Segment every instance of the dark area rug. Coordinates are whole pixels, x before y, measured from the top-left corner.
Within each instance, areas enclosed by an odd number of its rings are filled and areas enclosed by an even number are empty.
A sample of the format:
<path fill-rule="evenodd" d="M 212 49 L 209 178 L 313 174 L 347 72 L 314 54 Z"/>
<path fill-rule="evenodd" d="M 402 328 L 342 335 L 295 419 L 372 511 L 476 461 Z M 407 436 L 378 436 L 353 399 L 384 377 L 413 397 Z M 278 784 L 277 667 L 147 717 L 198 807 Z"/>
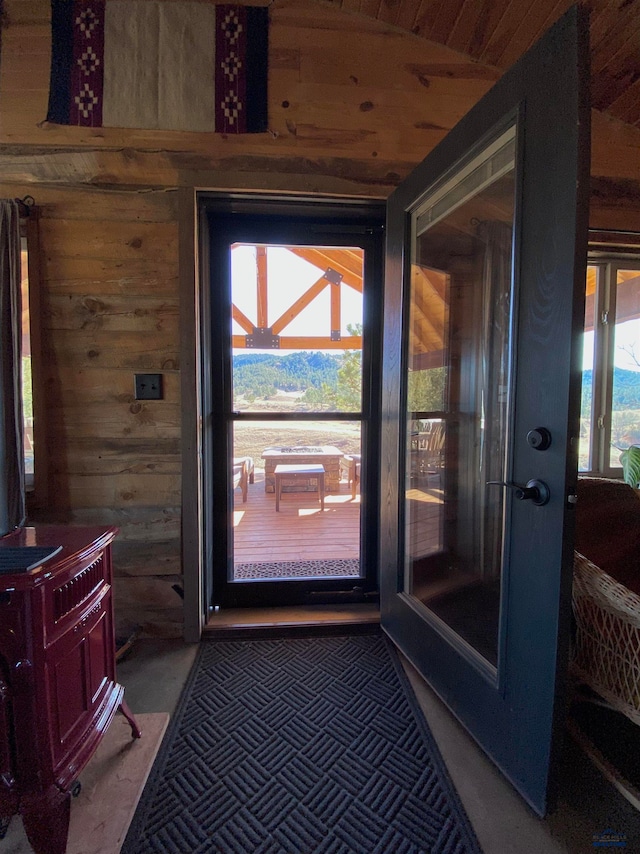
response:
<path fill-rule="evenodd" d="M 166 736 L 130 828 L 121 854 L 209 854 L 263 854 L 316 852 L 326 854 L 479 854 L 480 848 L 396 654 L 382 634 L 363 636 L 242 641 L 203 641 L 174 718 Z"/>
<path fill-rule="evenodd" d="M 358 559 L 335 559 L 331 560 L 305 560 L 291 561 L 243 563 L 234 566 L 234 579 L 297 578 L 338 577 L 358 577 L 360 573 L 360 564 Z"/>

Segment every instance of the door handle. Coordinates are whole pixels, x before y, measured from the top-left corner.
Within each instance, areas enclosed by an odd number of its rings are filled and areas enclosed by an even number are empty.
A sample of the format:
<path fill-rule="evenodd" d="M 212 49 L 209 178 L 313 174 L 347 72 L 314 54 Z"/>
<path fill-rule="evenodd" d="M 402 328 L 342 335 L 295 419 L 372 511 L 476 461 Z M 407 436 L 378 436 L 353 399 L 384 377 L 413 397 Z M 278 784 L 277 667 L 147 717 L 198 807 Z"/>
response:
<path fill-rule="evenodd" d="M 550 491 L 547 484 L 537 479 L 530 479 L 525 486 L 514 483 L 499 481 L 493 481 L 487 482 L 487 485 L 499 485 L 514 490 L 515 497 L 519 500 L 531 500 L 535 505 L 542 506 L 548 503 L 550 496 Z"/>

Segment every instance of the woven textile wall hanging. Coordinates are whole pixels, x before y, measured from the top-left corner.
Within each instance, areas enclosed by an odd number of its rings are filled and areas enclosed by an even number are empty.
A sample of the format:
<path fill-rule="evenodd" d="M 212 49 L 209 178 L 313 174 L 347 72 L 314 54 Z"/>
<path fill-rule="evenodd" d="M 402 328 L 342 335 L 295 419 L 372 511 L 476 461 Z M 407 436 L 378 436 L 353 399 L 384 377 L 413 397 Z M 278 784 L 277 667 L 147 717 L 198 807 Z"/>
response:
<path fill-rule="evenodd" d="M 52 0 L 52 53 L 48 121 L 64 125 L 234 133 L 255 133 L 267 130 L 268 8 L 211 4 L 199 2 L 156 2 L 152 0 Z"/>

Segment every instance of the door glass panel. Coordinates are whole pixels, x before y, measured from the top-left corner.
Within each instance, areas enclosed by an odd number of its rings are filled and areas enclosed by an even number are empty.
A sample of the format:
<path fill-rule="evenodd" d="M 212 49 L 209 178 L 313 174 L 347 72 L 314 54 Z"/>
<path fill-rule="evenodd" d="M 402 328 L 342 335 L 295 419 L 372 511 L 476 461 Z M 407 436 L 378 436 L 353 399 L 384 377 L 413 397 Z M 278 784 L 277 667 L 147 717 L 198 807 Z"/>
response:
<path fill-rule="evenodd" d="M 511 370 L 513 298 L 512 266 L 515 187 L 515 125 L 422 202 L 412 216 L 412 244 L 407 365 L 405 556 L 404 592 L 418 600 L 491 664 L 497 667 L 501 580 L 508 497 L 499 483 L 508 480 L 509 437 L 508 424 L 511 401 Z"/>
<path fill-rule="evenodd" d="M 234 509 L 232 582 L 245 582 L 360 577 L 360 500 L 364 249 L 357 247 L 288 245 L 236 243 L 231 246 L 232 346 L 231 376 L 233 389 L 231 485 Z"/>
<path fill-rule="evenodd" d="M 360 577 L 360 502 L 361 430 L 359 421 L 292 421 L 278 422 L 261 420 L 234 423 L 233 433 L 234 463 L 232 474 L 234 499 L 233 534 L 234 550 L 233 581 L 262 581 Z M 312 475 L 281 477 L 278 511 L 276 511 L 276 470 L 281 466 L 320 466 L 323 470 L 322 486 L 324 510 L 321 509 L 320 484 Z"/>
<path fill-rule="evenodd" d="M 360 412 L 361 406 L 364 251 L 359 248 L 286 245 L 233 244 L 231 253 L 232 277 L 233 410 L 247 412 L 272 412 L 321 411 Z"/>
<path fill-rule="evenodd" d="M 621 450 L 633 444 L 640 444 L 640 269 L 618 269 L 616 276 L 616 314 L 614 332 L 614 362 L 612 394 L 610 464 L 612 468 L 621 468 L 620 457 Z"/>

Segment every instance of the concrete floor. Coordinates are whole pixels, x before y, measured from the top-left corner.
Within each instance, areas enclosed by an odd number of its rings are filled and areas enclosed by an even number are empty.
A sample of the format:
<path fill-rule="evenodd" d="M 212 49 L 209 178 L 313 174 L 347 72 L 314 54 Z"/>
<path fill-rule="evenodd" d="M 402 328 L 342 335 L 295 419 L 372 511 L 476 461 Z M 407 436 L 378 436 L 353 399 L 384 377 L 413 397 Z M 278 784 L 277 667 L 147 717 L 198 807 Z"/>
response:
<path fill-rule="evenodd" d="M 626 852 L 640 852 L 640 814 L 608 783 L 570 739 L 566 739 L 562 765 L 559 803 L 555 812 L 544 820 L 538 818 L 504 779 L 407 661 L 405 668 L 485 854 L 581 854 L 598 850 L 593 844 L 594 836 L 607 830 L 627 836 Z M 133 711 L 139 713 L 159 711 L 173 712 L 196 652 L 196 646 L 172 640 L 141 639 L 137 641 L 129 655 L 118 666 L 118 679 L 125 686 L 127 699 Z"/>

